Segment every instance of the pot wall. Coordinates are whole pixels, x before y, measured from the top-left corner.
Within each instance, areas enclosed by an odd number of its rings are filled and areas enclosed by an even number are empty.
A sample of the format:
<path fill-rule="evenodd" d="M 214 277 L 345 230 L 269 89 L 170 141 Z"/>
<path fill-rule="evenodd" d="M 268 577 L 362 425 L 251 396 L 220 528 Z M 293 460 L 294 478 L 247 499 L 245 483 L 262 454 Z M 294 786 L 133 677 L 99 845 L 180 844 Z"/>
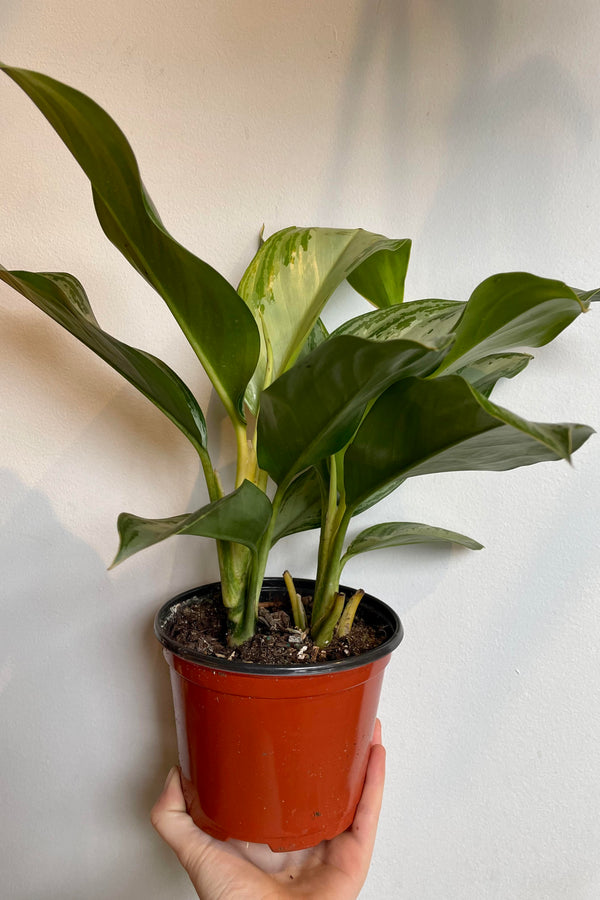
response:
<path fill-rule="evenodd" d="M 335 836 L 351 824 L 362 789 L 385 667 L 403 632 L 395 614 L 374 598 L 368 598 L 366 607 L 388 612 L 390 635 L 381 648 L 363 657 L 341 661 L 336 670 L 331 663 L 291 670 L 278 667 L 265 674 L 264 667 L 238 663 L 234 665 L 248 671 L 225 671 L 223 660 L 188 661 L 167 648 L 164 652 L 171 671 L 180 762 L 188 807 L 197 824 L 213 836 L 269 844 L 273 850 L 296 850 Z M 270 583 L 282 588 L 282 579 L 269 579 Z M 181 596 L 169 603 L 170 608 L 181 602 Z M 164 607 L 157 619 L 165 621 Z M 299 581 L 299 590 L 306 590 L 306 585 Z"/>

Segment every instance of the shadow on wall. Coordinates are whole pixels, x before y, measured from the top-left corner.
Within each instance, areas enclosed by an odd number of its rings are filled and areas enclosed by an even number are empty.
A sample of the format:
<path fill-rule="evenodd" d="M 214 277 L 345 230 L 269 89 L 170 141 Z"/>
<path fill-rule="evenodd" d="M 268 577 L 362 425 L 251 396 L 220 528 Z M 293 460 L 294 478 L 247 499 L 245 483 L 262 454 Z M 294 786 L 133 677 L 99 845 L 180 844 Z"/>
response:
<path fill-rule="evenodd" d="M 526 57 L 522 51 L 515 66 L 502 65 L 502 57 L 511 49 L 498 24 L 498 3 L 479 4 L 476 0 L 452 0 L 443 6 L 452 16 L 459 45 L 462 73 L 455 102 L 448 113 L 445 164 L 440 174 L 440 187 L 424 227 L 436 256 L 428 265 L 447 273 L 456 265 L 454 243 L 447 240 L 448 226 L 461 222 L 465 233 L 465 244 L 476 246 L 483 260 L 498 260 L 497 267 L 518 267 L 524 234 L 536 242 L 543 233 L 545 242 L 565 239 L 562 229 L 557 227 L 564 215 L 565 180 L 578 158 L 584 156 L 593 132 L 593 114 L 574 78 L 549 50 L 542 52 L 532 49 Z M 523 46 L 527 47 L 527 35 L 517 31 Z M 517 216 L 516 222 L 507 220 L 512 208 Z"/>
<path fill-rule="evenodd" d="M 12 472 L 0 469 L 0 558 L 3 635 L 0 656 L 0 708 L 3 722 L 14 724 L 3 732 L 3 816 L 12 827 L 3 830 L 0 868 L 10 883 L 18 884 L 24 897 L 101 900 L 107 896 L 127 896 L 122 880 L 131 878 L 131 896 L 163 896 L 156 887 L 171 869 L 169 852 L 154 839 L 148 816 L 168 770 L 177 758 L 168 672 L 152 630 L 153 609 L 140 621 L 139 607 L 128 606 L 116 596 L 103 560 L 82 540 L 68 533 L 56 518 L 47 498 L 38 490 L 27 488 Z M 35 846 L 38 865 L 24 871 L 24 847 Z M 153 874 L 144 870 L 144 840 L 156 861 Z M 56 840 L 71 843 L 56 867 Z M 137 851 L 127 860 L 120 859 L 127 846 Z"/>
<path fill-rule="evenodd" d="M 81 593 L 83 572 L 90 573 L 93 581 L 106 579 L 106 568 L 96 553 L 82 541 L 67 533 L 55 517 L 48 500 L 41 492 L 27 487 L 9 469 L 1 469 L 0 474 L 0 495 L 2 499 L 2 517 L 0 521 L 0 562 L 3 574 L 2 585 L 2 603 L 4 614 L 10 618 L 4 624 L 10 624 L 13 616 L 20 622 L 26 616 L 39 617 L 40 625 L 48 627 L 67 624 L 71 615 L 77 618 L 82 614 Z M 48 577 L 52 570 L 56 577 Z M 47 637 L 39 636 L 46 643 Z"/>
<path fill-rule="evenodd" d="M 423 261 L 431 271 L 451 272 L 456 269 L 456 239 L 448 241 L 448 229 L 464 231 L 465 246 L 476 246 L 483 261 L 505 256 L 514 268 L 526 233 L 537 240 L 541 229 L 549 240 L 557 229 L 561 192 L 568 198 L 569 185 L 564 183 L 574 164 L 585 159 L 593 129 L 593 114 L 577 83 L 550 51 L 529 50 L 527 35 L 517 28 L 509 33 L 499 13 L 499 0 L 482 4 L 476 0 L 406 0 L 397 3 L 365 0 L 348 62 L 320 213 L 329 217 L 351 186 L 348 178 L 362 172 L 368 183 L 374 165 L 382 172 L 380 182 L 373 189 L 373 210 L 381 209 L 404 235 L 404 206 L 410 198 L 417 208 L 430 195 L 424 227 L 430 258 Z M 371 140 L 363 128 L 366 115 L 375 129 Z M 518 211 L 518 222 L 506 221 L 511 209 Z"/>
<path fill-rule="evenodd" d="M 519 699 L 534 686 L 539 659 L 544 660 L 567 623 L 580 617 L 583 623 L 589 598 L 582 596 L 584 586 L 597 583 L 598 562 L 595 542 L 574 537 L 594 534 L 597 520 L 597 511 L 590 499 L 596 491 L 585 478 L 575 485 L 572 478 L 564 480 L 559 502 L 551 519 L 540 521 L 522 557 L 500 587 L 494 587 L 498 602 L 494 610 L 490 608 L 485 637 L 478 647 L 473 647 L 468 669 L 460 683 L 460 692 L 448 699 L 451 707 L 455 705 L 458 719 L 465 706 L 478 712 L 471 720 L 473 727 L 468 738 L 456 731 L 449 735 L 447 750 L 443 763 L 445 770 L 452 773 L 458 795 L 468 789 L 482 768 L 489 764 L 490 749 L 502 743 L 501 725 L 505 714 L 510 715 Z M 590 648 L 590 636 L 588 631 L 581 634 L 582 647 Z M 590 467 L 592 459 L 589 451 L 578 467 Z M 574 662 L 566 657 L 557 660 L 557 667 Z M 582 699 L 573 696 L 575 708 Z"/>
<path fill-rule="evenodd" d="M 383 141 L 387 153 L 394 153 L 394 162 L 398 162 L 397 138 L 403 126 L 405 109 L 405 90 L 409 69 L 409 57 L 408 52 L 410 33 L 407 27 L 407 8 L 411 2 L 394 2 L 391 7 L 381 1 L 364 0 L 362 12 L 357 22 L 355 44 L 349 56 L 348 68 L 338 107 L 338 119 L 331 150 L 327 176 L 322 180 L 326 187 L 317 218 L 326 221 L 337 208 L 340 197 L 348 187 L 348 175 L 355 150 L 362 149 L 365 163 L 370 157 L 369 147 L 362 147 L 359 133 L 363 114 L 370 104 L 369 83 L 374 64 L 380 58 L 385 61 L 386 79 L 382 89 L 386 92 L 389 112 L 382 120 Z M 373 136 L 374 145 L 382 143 L 382 133 Z M 386 196 L 391 184 L 387 183 L 381 187 Z M 397 169 L 394 169 L 393 185 L 397 185 Z"/>

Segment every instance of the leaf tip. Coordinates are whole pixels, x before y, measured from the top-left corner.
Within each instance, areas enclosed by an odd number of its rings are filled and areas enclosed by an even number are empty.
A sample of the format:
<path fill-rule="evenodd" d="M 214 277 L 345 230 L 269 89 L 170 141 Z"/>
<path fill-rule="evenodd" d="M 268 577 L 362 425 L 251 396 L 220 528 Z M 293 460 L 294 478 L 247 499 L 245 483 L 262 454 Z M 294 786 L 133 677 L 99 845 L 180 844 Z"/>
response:
<path fill-rule="evenodd" d="M 109 572 L 113 570 L 123 561 L 123 557 L 121 555 L 121 550 L 120 548 L 112 561 L 107 567 L 107 571 Z"/>

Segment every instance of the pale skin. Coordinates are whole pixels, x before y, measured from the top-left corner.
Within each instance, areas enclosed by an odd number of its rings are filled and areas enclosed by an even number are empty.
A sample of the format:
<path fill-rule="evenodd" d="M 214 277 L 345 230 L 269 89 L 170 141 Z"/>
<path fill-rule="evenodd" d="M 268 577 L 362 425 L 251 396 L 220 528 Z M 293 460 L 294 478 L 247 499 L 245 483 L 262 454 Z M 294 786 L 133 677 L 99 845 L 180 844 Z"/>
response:
<path fill-rule="evenodd" d="M 321 900 L 356 900 L 367 876 L 372 855 L 382 799 L 385 770 L 385 750 L 381 742 L 381 723 L 377 719 L 373 736 L 364 788 L 353 823 L 348 830 L 333 839 L 306 850 L 284 853 L 274 853 L 265 845 L 254 845 L 232 840 L 221 842 L 207 835 L 195 825 L 186 810 L 178 769 L 171 769 L 162 793 L 151 811 L 152 824 L 160 835 L 173 850 L 188 874 L 201 900 L 298 900 L 303 897 Z"/>

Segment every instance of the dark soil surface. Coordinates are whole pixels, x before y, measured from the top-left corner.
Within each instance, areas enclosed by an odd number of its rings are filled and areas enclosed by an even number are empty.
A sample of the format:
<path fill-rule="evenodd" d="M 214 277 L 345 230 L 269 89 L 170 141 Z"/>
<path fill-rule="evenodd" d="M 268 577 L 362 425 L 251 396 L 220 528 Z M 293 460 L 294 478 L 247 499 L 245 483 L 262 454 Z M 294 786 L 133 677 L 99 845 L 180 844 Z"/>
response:
<path fill-rule="evenodd" d="M 322 649 L 314 645 L 309 634 L 294 627 L 287 595 L 271 595 L 269 600 L 260 603 L 257 631 L 253 637 L 237 648 L 229 647 L 227 643 L 227 619 L 219 595 L 198 601 L 193 598 L 176 607 L 164 628 L 170 637 L 190 649 L 222 659 L 235 660 L 265 665 L 288 666 L 299 666 L 357 656 L 377 647 L 389 636 L 384 629 L 367 624 L 362 617 L 359 606 L 350 635 L 342 638 L 334 638 L 326 648 Z M 312 598 L 302 597 L 305 607 L 309 616 Z"/>

